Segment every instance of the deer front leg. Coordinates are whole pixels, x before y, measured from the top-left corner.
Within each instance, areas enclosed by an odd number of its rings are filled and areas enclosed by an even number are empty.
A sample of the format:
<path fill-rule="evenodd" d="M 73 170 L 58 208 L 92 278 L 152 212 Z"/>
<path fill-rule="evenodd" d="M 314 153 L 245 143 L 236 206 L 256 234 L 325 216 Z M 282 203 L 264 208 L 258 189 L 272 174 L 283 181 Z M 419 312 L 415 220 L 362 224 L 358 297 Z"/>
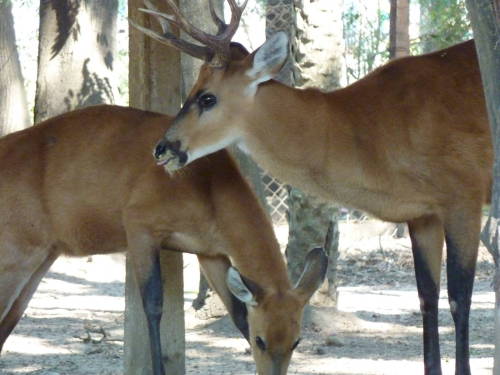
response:
<path fill-rule="evenodd" d="M 444 236 L 442 223 L 437 217 L 431 216 L 413 220 L 408 223 L 412 246 L 417 286 L 423 323 L 424 366 L 426 375 L 441 375 L 442 371 L 441 368 L 438 327 L 438 305 L 440 285 L 440 275 L 442 255 L 442 250 L 444 242 Z"/>
<path fill-rule="evenodd" d="M 226 256 L 208 256 L 198 255 L 198 259 L 202 270 L 209 284 L 216 292 L 219 296 L 229 312 L 234 323 L 246 339 L 249 340 L 249 331 L 247 317 L 247 309 L 244 303 L 237 299 L 229 290 L 226 283 L 226 277 L 227 271 L 231 264 L 229 260 Z"/>
<path fill-rule="evenodd" d="M 470 375 L 469 332 L 469 318 L 478 250 L 481 219 L 481 208 L 478 203 L 477 207 L 460 207 L 450 212 L 447 216 L 445 222 L 445 236 L 447 248 L 447 261 L 448 295 L 450 307 L 455 327 L 456 351 L 455 375 Z"/>
<path fill-rule="evenodd" d="M 131 261 L 133 271 L 142 301 L 143 307 L 147 321 L 151 354 L 153 373 L 155 375 L 165 375 L 162 357 L 160 330 L 160 323 L 162 315 L 163 301 L 163 288 L 158 247 L 154 245 L 151 241 L 143 239 L 143 240 L 129 241 L 129 251 L 128 255 Z"/>

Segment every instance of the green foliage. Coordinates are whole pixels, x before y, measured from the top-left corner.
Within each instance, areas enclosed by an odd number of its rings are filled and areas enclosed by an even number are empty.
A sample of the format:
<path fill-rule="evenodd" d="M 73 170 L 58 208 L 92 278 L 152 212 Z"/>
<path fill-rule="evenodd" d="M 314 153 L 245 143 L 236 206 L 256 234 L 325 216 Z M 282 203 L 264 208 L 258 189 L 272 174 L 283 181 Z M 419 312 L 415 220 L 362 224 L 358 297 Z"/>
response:
<path fill-rule="evenodd" d="M 419 0 L 421 12 L 420 25 L 420 37 L 418 42 L 421 52 L 428 52 L 446 47 L 463 41 L 472 38 L 472 32 L 464 0 Z"/>
<path fill-rule="evenodd" d="M 353 1 L 348 4 L 343 14 L 343 29 L 346 51 L 347 79 L 347 83 L 353 82 L 364 76 L 383 62 L 388 59 L 387 43 L 388 45 L 388 31 L 389 13 L 383 9 L 380 0 L 376 3 L 375 8 L 368 9 L 365 2 Z"/>

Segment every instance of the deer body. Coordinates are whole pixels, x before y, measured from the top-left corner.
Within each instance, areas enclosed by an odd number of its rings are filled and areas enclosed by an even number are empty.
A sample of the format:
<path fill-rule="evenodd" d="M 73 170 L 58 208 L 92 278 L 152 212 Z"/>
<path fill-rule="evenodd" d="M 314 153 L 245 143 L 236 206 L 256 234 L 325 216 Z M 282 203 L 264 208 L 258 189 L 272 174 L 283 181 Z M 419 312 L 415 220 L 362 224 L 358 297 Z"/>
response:
<path fill-rule="evenodd" d="M 173 125 L 158 143 L 155 153 L 158 163 L 171 173 L 199 158 L 233 144 L 237 144 L 276 177 L 325 199 L 366 211 L 384 220 L 408 223 L 423 321 L 424 366 L 426 375 L 441 375 L 438 327 L 438 305 L 443 244 L 447 247 L 448 296 L 456 331 L 456 375 L 470 375 L 468 321 L 479 240 L 482 205 L 488 200 L 491 188 L 493 151 L 474 42 L 470 41 L 428 55 L 402 58 L 391 62 L 350 86 L 330 93 L 289 88 L 271 79 L 283 65 L 288 52 L 288 41 L 285 34 L 277 33 L 251 55 L 239 45 L 231 43 L 224 66 L 211 66 L 211 60 L 202 67 L 197 81 Z"/>
<path fill-rule="evenodd" d="M 270 349 L 283 351 L 284 357 L 273 368 L 272 357 L 256 357 L 259 374 L 285 373 L 294 343 L 298 338 L 302 309 L 315 285 L 303 283 L 296 288 L 291 287 L 283 260 L 271 224 L 227 152 L 223 151 L 200 161 L 172 178 L 152 161 L 151 150 L 156 140 L 170 125 L 170 117 L 149 112 L 113 106 L 98 106 L 61 115 L 29 129 L 9 135 L 0 140 L 0 349 L 20 318 L 39 282 L 55 259 L 61 254 L 78 256 L 123 251 L 128 252 L 143 301 L 149 328 L 154 375 L 163 374 L 158 324 L 161 318 L 162 294 L 157 252 L 164 250 L 190 252 L 198 255 L 201 267 L 213 288 L 218 292 L 240 330 L 248 340 L 275 334 L 274 328 L 265 328 L 261 322 L 272 320 L 270 314 L 277 309 L 276 324 L 282 335 L 282 343 L 268 342 Z M 311 263 L 316 282 L 322 279 L 323 255 L 317 254 Z M 232 271 L 236 278 L 231 282 L 225 280 L 231 265 L 239 269 Z"/>
<path fill-rule="evenodd" d="M 245 107 L 236 123 L 226 123 L 227 129 L 237 125 L 241 134 L 236 141 L 254 157 L 256 161 L 279 178 L 325 199 L 361 209 L 386 221 L 403 222 L 417 217 L 437 214 L 442 217 L 449 208 L 450 203 L 473 197 L 484 202 L 488 197 L 491 179 L 492 152 L 490 134 L 479 71 L 475 56 L 474 45 L 472 41 L 426 56 L 401 59 L 380 68 L 354 85 L 329 93 L 323 93 L 316 90 L 295 90 L 273 81 L 262 83 L 256 95 Z"/>

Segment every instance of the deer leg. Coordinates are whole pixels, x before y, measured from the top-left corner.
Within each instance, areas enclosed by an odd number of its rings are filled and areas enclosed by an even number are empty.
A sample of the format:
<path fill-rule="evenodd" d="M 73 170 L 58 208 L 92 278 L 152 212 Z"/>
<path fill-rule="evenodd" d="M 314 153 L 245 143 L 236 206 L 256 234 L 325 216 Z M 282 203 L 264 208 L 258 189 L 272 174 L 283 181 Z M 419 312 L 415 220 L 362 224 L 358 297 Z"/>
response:
<path fill-rule="evenodd" d="M 246 339 L 249 340 L 249 331 L 247 317 L 247 309 L 244 303 L 235 297 L 233 295 L 229 290 L 226 283 L 226 277 L 227 271 L 231 264 L 229 260 L 226 256 L 218 256 L 212 257 L 208 256 L 198 255 L 198 258 L 202 271 L 210 285 L 220 297 L 229 312 L 234 323 Z"/>
<path fill-rule="evenodd" d="M 51 266 L 60 254 L 52 251 L 31 276 L 30 278 L 12 305 L 10 309 L 0 323 L 0 353 L 2 352 L 3 346 L 6 340 L 21 318 L 40 282 Z"/>
<path fill-rule="evenodd" d="M 431 216 L 413 220 L 408 223 L 412 246 L 417 287 L 420 301 L 420 306 L 423 322 L 423 339 L 425 375 L 442 375 L 441 369 L 438 326 L 438 305 L 440 285 L 440 276 L 442 255 L 442 251 L 444 240 L 443 227 L 441 221 L 436 217 Z"/>
<path fill-rule="evenodd" d="M 445 223 L 445 233 L 447 248 L 447 263 L 448 295 L 451 313 L 455 324 L 456 354 L 455 374 L 460 375 L 470 375 L 469 352 L 469 317 L 479 242 L 481 209 L 475 210 L 458 210 L 449 215 Z"/>
<path fill-rule="evenodd" d="M 147 321 L 153 371 L 153 375 L 164 375 L 165 373 L 162 358 L 160 327 L 163 305 L 163 287 L 162 283 L 160 261 L 158 248 L 151 243 L 144 247 L 144 243 L 134 245 L 134 242 L 129 241 L 129 247 L 134 250 L 128 251 L 131 258 L 133 270 L 138 287 Z"/>

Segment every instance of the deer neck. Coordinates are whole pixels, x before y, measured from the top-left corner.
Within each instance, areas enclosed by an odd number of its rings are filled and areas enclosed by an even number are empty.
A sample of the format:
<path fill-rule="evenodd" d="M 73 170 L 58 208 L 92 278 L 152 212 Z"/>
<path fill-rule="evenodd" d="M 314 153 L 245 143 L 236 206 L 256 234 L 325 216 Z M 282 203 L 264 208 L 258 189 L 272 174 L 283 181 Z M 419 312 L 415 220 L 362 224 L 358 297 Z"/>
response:
<path fill-rule="evenodd" d="M 276 291 L 284 291 L 291 288 L 284 260 L 270 220 L 251 189 L 239 172 L 235 165 L 230 168 L 218 168 L 217 173 L 221 173 L 214 181 L 214 185 L 212 189 L 212 201 L 219 241 L 220 248 L 225 250 L 226 255 L 230 258 L 233 265 L 238 269 L 241 274 L 266 288 L 270 288 Z"/>
<path fill-rule="evenodd" d="M 302 90 L 290 88 L 276 82 L 272 81 L 259 87 L 252 110 L 245 113 L 246 127 L 240 147 L 249 153 L 265 169 L 278 178 L 301 189 L 330 201 L 334 200 L 345 205 L 353 205 L 354 191 L 367 188 L 367 184 L 371 183 L 369 176 L 364 173 L 366 166 L 357 144 L 358 138 L 351 120 L 342 110 L 342 99 L 338 93 L 324 93 L 318 90 Z"/>

